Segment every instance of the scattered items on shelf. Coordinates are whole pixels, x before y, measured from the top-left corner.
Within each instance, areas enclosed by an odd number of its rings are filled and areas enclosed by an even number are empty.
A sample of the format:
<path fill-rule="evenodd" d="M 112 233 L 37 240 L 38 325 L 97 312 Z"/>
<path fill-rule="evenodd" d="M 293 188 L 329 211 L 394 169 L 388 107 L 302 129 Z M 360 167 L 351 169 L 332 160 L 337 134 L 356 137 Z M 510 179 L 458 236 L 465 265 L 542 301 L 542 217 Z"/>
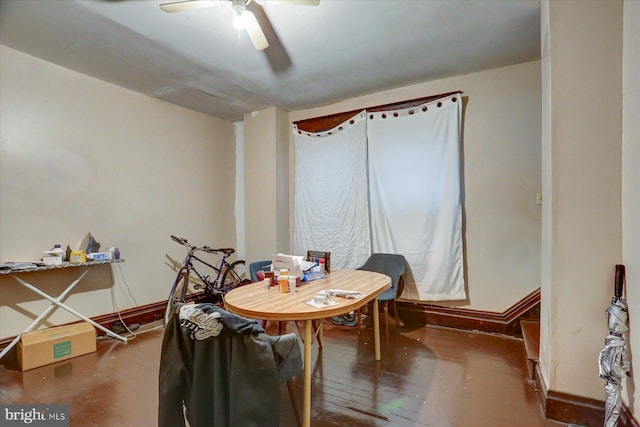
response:
<path fill-rule="evenodd" d="M 52 248 L 47 250 L 43 251 L 42 256 L 34 261 L 9 261 L 0 263 L 0 271 L 28 271 L 45 267 L 63 267 L 91 262 L 95 262 L 120 261 L 120 249 L 111 245 L 107 251 L 99 252 L 100 245 L 89 232 L 87 250 L 72 250 L 70 245 L 66 245 L 66 250 L 63 249 L 63 245 L 59 243 L 54 244 Z"/>

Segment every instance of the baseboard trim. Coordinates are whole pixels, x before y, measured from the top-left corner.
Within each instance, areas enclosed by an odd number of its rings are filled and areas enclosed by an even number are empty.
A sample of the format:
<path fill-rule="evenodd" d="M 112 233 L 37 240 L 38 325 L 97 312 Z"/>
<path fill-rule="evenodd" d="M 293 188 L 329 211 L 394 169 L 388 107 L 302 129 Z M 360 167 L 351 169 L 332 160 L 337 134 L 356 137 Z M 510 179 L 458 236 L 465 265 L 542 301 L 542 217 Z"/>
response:
<path fill-rule="evenodd" d="M 475 310 L 404 301 L 398 301 L 398 310 L 401 318 L 407 322 L 423 324 L 429 324 L 466 330 L 472 330 L 521 337 L 520 319 L 539 319 L 540 289 L 537 289 L 502 313 Z M 590 427 L 602 427 L 604 420 L 605 400 L 599 400 L 548 390 L 543 381 L 537 364 L 534 378 L 546 418 L 569 424 L 573 424 Z M 629 408 L 623 405 L 617 427 L 640 427 L 639 423 L 633 416 Z"/>
<path fill-rule="evenodd" d="M 601 400 L 592 399 L 551 390 L 547 390 L 538 365 L 535 374 L 535 378 L 536 386 L 543 410 L 546 418 L 568 424 L 572 424 L 589 427 L 600 427 L 604 425 L 605 402 Z M 617 427 L 640 427 L 640 425 L 627 406 L 623 404 L 618 422 Z"/>
<path fill-rule="evenodd" d="M 549 419 L 559 421 L 564 423 L 590 427 L 600 427 L 604 425 L 605 403 L 603 400 L 598 400 L 549 390 L 547 394 L 546 401 L 544 408 L 545 417 Z M 627 406 L 623 404 L 618 422 L 617 427 L 639 427 L 638 421 L 633 416 Z"/>
<path fill-rule="evenodd" d="M 128 325 L 137 323 L 141 325 L 163 319 L 167 303 L 165 300 L 120 311 L 121 312 L 111 313 L 91 317 L 89 318 L 107 329 L 111 329 L 114 323 L 122 321 Z M 4 348 L 15 339 L 15 335 L 7 338 L 0 339 L 0 349 Z M 188 301 L 197 301 L 204 300 L 203 293 L 198 293 L 189 298 Z M 97 336 L 102 336 L 106 334 L 101 329 L 96 329 Z M 11 358 L 10 354 L 16 352 L 14 348 L 4 357 Z M 79 322 L 80 320 L 65 323 L 70 324 Z"/>
<path fill-rule="evenodd" d="M 413 323 L 429 324 L 467 330 L 475 330 L 492 333 L 497 333 L 521 337 L 519 319 L 539 319 L 539 309 L 541 294 L 540 287 L 526 296 L 504 312 L 500 313 L 452 307 L 447 307 L 430 304 L 401 301 L 397 303 L 400 316 L 403 320 Z"/>
<path fill-rule="evenodd" d="M 136 307 L 122 311 L 119 313 L 112 313 L 94 317 L 92 318 L 95 322 L 108 329 L 115 323 L 121 320 L 128 325 L 136 323 L 141 325 L 163 319 L 167 304 L 167 300 Z M 203 292 L 190 294 L 186 299 L 187 302 L 198 302 L 205 299 Z M 106 334 L 98 329 L 98 336 Z"/>
<path fill-rule="evenodd" d="M 604 425 L 604 401 L 597 400 L 555 391 L 550 389 L 547 393 L 544 409 L 545 415 L 548 419 L 560 421 L 564 423 L 573 424 L 590 427 L 599 427 Z"/>
<path fill-rule="evenodd" d="M 94 317 L 91 319 L 105 328 L 110 329 L 114 323 L 119 322 L 121 319 L 126 325 L 136 324 L 144 324 L 153 322 L 164 318 L 164 314 L 167 304 L 165 300 L 158 302 L 121 311 L 120 313 L 111 313 Z M 104 334 L 104 332 L 98 329 L 96 331 L 99 336 Z"/>
<path fill-rule="evenodd" d="M 519 321 L 522 318 L 539 318 L 540 289 L 537 289 L 515 304 L 503 313 L 440 306 L 429 304 L 401 301 L 397 303 L 400 316 L 405 321 L 422 324 L 431 324 L 460 329 L 499 333 L 517 336 L 521 336 Z M 166 301 L 162 301 L 124 310 L 119 313 L 112 313 L 91 317 L 95 322 L 108 329 L 122 317 L 123 321 L 128 324 L 136 323 L 141 324 L 149 323 L 163 318 L 166 305 Z M 0 340 L 0 348 L 6 347 L 15 337 L 8 337 Z M 96 330 L 100 335 L 104 334 L 101 330 Z"/>
<path fill-rule="evenodd" d="M 128 326 L 135 323 L 144 324 L 163 319 L 166 306 L 166 301 L 159 302 L 140 306 L 124 310 L 119 313 L 112 313 L 91 317 L 92 320 L 107 329 L 111 329 L 114 323 L 119 322 L 121 318 Z M 15 339 L 15 336 L 0 339 L 0 348 L 4 348 Z M 5 356 L 11 360 L 13 352 L 15 354 L 15 347 Z M 101 330 L 96 328 L 97 336 L 101 336 L 106 334 Z M 77 320 L 65 324 L 71 324 L 81 322 Z"/>
<path fill-rule="evenodd" d="M 635 418 L 627 406 L 623 404 L 622 410 L 620 416 L 618 426 L 621 427 L 640 427 L 640 423 Z"/>

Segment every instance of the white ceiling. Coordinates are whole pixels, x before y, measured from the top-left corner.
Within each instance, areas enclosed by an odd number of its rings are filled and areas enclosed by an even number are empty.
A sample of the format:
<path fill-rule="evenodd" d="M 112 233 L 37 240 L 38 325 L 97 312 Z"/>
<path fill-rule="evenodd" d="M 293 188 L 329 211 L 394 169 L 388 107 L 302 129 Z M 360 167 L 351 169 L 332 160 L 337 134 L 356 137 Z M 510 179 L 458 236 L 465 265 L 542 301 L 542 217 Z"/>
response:
<path fill-rule="evenodd" d="M 165 14 L 157 5 L 171 0 L 1 0 L 0 5 L 0 43 L 48 61 L 147 95 L 230 121 L 241 120 L 244 113 L 276 106 L 288 111 L 320 106 L 356 96 L 421 82 L 540 59 L 540 21 L 539 0 L 321 0 L 319 6 L 269 5 L 251 5 L 270 43 L 265 51 L 254 50 L 246 32 L 238 32 L 231 23 L 232 10 L 224 6 Z"/>

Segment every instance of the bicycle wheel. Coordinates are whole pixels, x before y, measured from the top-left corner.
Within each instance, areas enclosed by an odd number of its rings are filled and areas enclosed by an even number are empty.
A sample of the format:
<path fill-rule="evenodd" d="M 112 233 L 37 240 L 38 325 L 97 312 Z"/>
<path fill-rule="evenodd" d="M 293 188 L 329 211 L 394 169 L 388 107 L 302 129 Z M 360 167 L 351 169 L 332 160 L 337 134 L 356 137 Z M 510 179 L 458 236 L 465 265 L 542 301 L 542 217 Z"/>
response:
<path fill-rule="evenodd" d="M 174 307 L 177 303 L 181 303 L 185 302 L 185 298 L 188 290 L 189 280 L 189 272 L 187 268 L 183 267 L 178 274 L 170 292 L 164 316 L 164 326 L 166 327 L 173 312 Z"/>
<path fill-rule="evenodd" d="M 246 277 L 246 269 L 244 260 L 237 260 L 230 264 L 227 268 L 222 278 L 222 292 L 225 293 L 234 288 L 240 285 L 245 281 Z"/>

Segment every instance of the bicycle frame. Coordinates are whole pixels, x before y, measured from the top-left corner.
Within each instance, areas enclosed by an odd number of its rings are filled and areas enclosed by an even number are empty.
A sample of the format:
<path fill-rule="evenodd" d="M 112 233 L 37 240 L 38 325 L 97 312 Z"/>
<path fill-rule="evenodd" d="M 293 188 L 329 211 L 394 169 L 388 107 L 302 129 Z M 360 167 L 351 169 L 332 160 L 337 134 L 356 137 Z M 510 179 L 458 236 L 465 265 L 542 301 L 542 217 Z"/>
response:
<path fill-rule="evenodd" d="M 176 284 L 181 274 L 187 273 L 186 279 L 188 283 L 192 270 L 199 279 L 201 283 L 195 283 L 194 289 L 200 289 L 204 284 L 204 290 L 206 294 L 219 296 L 223 296 L 226 292 L 244 282 L 244 275 L 240 275 L 236 270 L 237 265 L 245 265 L 244 260 L 239 260 L 229 263 L 228 258 L 236 251 L 232 248 L 223 248 L 215 249 L 208 246 L 198 247 L 190 243 L 186 239 L 171 235 L 171 239 L 187 248 L 187 255 L 184 260 L 176 281 Z M 206 261 L 195 254 L 199 251 L 209 253 L 222 254 L 222 257 L 217 266 L 212 263 Z M 215 274 L 215 279 L 212 281 L 209 275 L 201 271 L 204 266 L 211 268 Z"/>
<path fill-rule="evenodd" d="M 219 268 L 198 257 L 194 254 L 195 250 L 190 250 L 183 265 L 190 274 L 192 270 L 204 284 L 205 289 L 205 293 L 216 294 L 222 293 L 224 291 L 218 288 L 218 284 L 222 276 L 224 268 L 230 268 L 227 259 L 230 256 L 225 253 L 220 261 Z M 201 273 L 193 262 L 193 259 L 205 265 L 212 269 L 216 274 L 215 280 L 211 281 L 208 275 Z M 201 286 L 196 283 L 196 290 Z"/>
<path fill-rule="evenodd" d="M 175 280 L 170 292 L 165 311 L 165 326 L 173 313 L 173 309 L 176 304 L 186 302 L 189 289 L 189 282 L 197 277 L 201 280 L 192 286 L 196 289 L 200 289 L 204 286 L 204 293 L 218 303 L 222 302 L 226 293 L 230 290 L 245 283 L 244 272 L 245 260 L 239 260 L 229 263 L 228 259 L 236 250 L 232 248 L 223 248 L 215 249 L 208 246 L 197 247 L 185 239 L 171 235 L 172 240 L 187 248 L 187 255 L 179 269 Z M 194 253 L 199 251 L 223 255 L 217 266 L 199 257 Z M 211 281 L 209 275 L 202 271 L 206 265 L 215 272 L 215 279 Z"/>

